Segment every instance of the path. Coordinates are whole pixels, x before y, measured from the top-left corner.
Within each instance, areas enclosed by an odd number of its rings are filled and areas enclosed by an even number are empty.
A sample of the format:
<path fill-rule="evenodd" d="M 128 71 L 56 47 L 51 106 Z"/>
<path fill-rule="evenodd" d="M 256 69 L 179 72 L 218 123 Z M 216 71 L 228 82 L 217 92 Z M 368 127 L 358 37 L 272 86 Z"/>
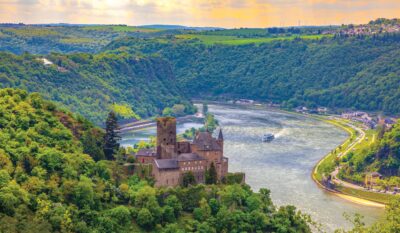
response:
<path fill-rule="evenodd" d="M 359 134 L 355 141 L 351 143 L 345 151 L 341 153 L 338 157 L 341 158 L 346 155 L 352 150 L 354 149 L 356 145 L 360 144 L 365 138 L 366 136 L 365 132 L 361 129 L 351 124 L 345 124 L 348 126 L 352 128 L 358 132 Z M 342 180 L 337 177 L 337 173 L 338 174 L 341 167 L 339 165 L 331 174 L 332 180 L 334 183 L 342 185 L 342 186 L 354 189 L 364 190 L 364 187 L 348 182 Z"/>

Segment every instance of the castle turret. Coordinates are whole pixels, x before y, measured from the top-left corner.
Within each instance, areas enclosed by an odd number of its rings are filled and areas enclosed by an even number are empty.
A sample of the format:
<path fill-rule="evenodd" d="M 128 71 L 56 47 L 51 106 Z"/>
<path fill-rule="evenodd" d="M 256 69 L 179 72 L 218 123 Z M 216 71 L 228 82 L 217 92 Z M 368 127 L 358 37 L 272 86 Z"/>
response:
<path fill-rule="evenodd" d="M 176 119 L 171 117 L 165 117 L 161 118 L 157 118 L 157 154 L 159 158 L 164 159 L 172 158 L 176 156 Z"/>
<path fill-rule="evenodd" d="M 224 144 L 224 140 L 223 136 L 222 129 L 220 128 L 217 140 L 217 142 L 220 146 L 222 151 L 223 151 Z"/>
<path fill-rule="evenodd" d="M 223 135 L 221 127 L 219 131 L 218 140 L 224 141 L 223 140 Z"/>

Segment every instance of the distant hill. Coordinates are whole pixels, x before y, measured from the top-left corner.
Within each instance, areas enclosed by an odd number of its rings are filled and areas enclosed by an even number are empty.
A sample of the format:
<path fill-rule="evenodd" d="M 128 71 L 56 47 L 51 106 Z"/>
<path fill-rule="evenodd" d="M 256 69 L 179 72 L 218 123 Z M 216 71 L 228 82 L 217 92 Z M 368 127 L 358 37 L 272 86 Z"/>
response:
<path fill-rule="evenodd" d="M 156 24 L 152 25 L 142 25 L 137 27 L 148 28 L 158 29 L 169 30 L 193 30 L 197 31 L 214 30 L 221 30 L 225 28 L 215 27 L 194 27 L 190 26 L 174 25 L 169 25 Z"/>

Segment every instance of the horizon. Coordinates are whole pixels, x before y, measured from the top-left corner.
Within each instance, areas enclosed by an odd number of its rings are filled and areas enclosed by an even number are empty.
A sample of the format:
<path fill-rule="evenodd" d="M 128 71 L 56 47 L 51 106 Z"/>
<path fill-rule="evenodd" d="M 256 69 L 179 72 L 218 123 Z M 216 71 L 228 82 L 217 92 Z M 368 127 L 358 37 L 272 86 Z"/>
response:
<path fill-rule="evenodd" d="M 215 1 L 207 0 L 193 0 L 182 3 L 176 0 L 167 1 L 163 0 L 156 1 L 142 0 L 123 0 L 116 2 L 105 0 L 92 1 L 86 0 L 60 0 L 56 1 L 44 0 L 9 0 L 0 2 L 0 21 L 4 23 L 45 24 L 78 24 L 101 25 L 126 25 L 131 26 L 166 25 L 176 25 L 190 27 L 250 28 L 286 27 L 303 26 L 329 26 L 347 24 L 365 24 L 372 20 L 379 18 L 399 18 L 400 2 L 395 0 L 385 0 L 377 2 L 370 0 L 356 0 L 352 1 L 338 0 L 296 0 L 292 1 L 262 0 L 248 0 L 244 1 L 234 0 Z"/>

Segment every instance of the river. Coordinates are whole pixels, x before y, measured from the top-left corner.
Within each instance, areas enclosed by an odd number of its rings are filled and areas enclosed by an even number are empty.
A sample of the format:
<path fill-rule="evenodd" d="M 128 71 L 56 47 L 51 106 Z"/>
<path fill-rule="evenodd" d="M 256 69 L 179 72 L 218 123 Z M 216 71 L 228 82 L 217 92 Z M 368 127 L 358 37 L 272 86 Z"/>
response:
<path fill-rule="evenodd" d="M 344 218 L 343 213 L 351 214 L 359 213 L 365 216 L 364 222 L 370 223 L 378 219 L 383 213 L 383 209 L 359 205 L 340 198 L 318 188 L 310 176 L 313 166 L 326 154 L 346 139 L 347 133 L 329 124 L 303 116 L 269 110 L 249 108 L 241 106 L 209 105 L 209 111 L 214 114 L 223 130 L 225 140 L 224 144 L 225 156 L 229 157 L 229 172 L 246 172 L 246 182 L 256 191 L 264 187 L 271 190 L 271 197 L 276 205 L 294 205 L 303 212 L 310 215 L 314 221 L 321 223 L 324 230 L 331 232 L 339 228 L 349 229 L 352 225 Z M 155 134 L 155 128 L 150 128 L 139 131 L 124 133 L 121 143 L 124 146 L 130 146 L 140 140 L 145 140 L 150 136 Z M 178 124 L 178 134 L 188 128 L 202 126 L 199 122 L 194 121 Z M 275 133 L 276 139 L 269 143 L 261 143 L 261 136 L 266 133 Z"/>

